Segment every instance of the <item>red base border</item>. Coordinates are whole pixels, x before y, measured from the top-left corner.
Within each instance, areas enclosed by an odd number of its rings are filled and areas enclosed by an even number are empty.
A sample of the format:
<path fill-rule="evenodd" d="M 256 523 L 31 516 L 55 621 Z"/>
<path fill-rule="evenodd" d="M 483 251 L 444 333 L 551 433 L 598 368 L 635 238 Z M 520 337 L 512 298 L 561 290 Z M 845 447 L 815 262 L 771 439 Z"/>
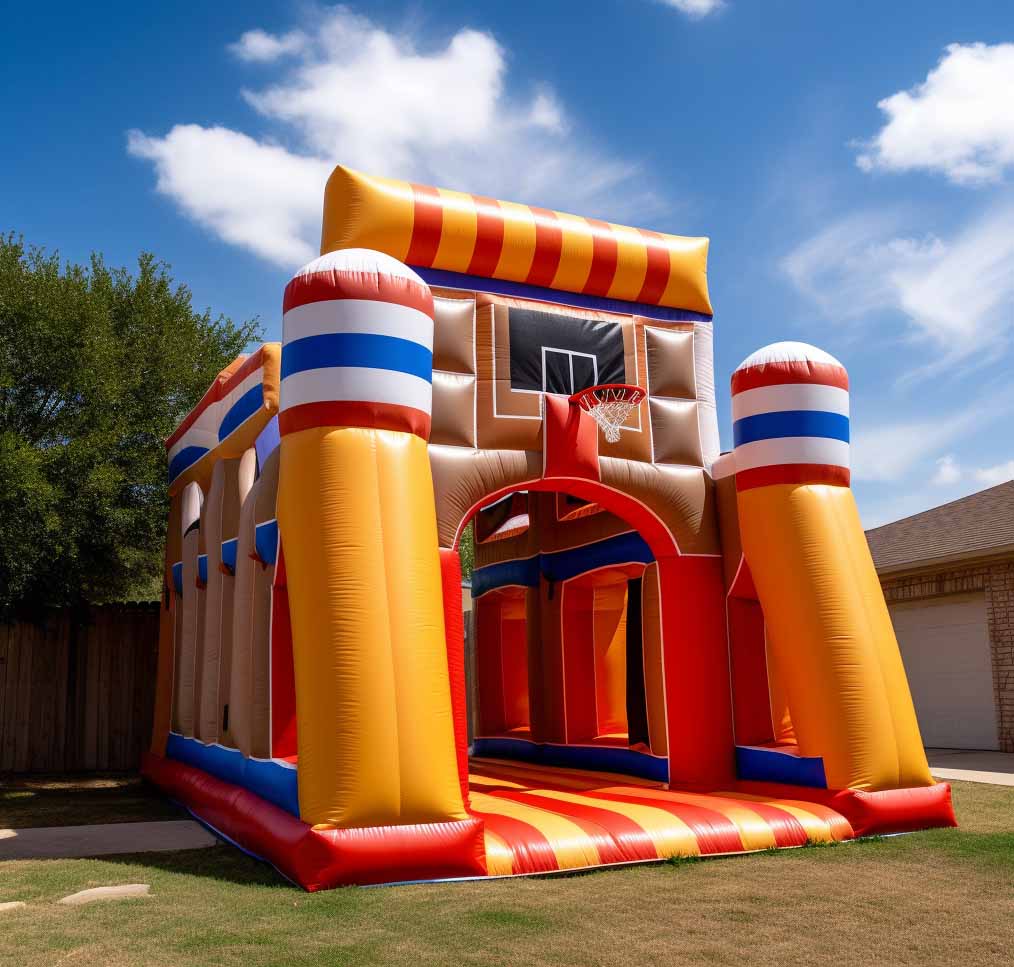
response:
<path fill-rule="evenodd" d="M 235 844 L 272 864 L 285 876 L 310 892 L 345 885 L 360 885 L 487 875 L 482 821 L 477 819 L 438 823 L 351 829 L 317 830 L 252 793 L 185 764 L 148 753 L 142 759 L 142 774 Z"/>
<path fill-rule="evenodd" d="M 865 836 L 907 832 L 931 828 L 954 827 L 958 825 L 953 809 L 950 785 L 945 782 L 923 787 L 866 792 L 852 789 L 830 790 L 767 783 L 739 782 L 736 788 L 747 793 L 819 803 L 835 810 L 848 820 L 857 836 Z"/>

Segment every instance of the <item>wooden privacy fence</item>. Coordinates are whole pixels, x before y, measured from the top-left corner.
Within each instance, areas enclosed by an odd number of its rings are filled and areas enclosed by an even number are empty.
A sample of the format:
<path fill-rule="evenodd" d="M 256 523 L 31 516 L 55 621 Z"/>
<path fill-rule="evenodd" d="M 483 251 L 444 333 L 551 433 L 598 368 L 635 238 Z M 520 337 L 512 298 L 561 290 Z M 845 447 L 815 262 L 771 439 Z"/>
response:
<path fill-rule="evenodd" d="M 151 736 L 157 660 L 159 605 L 155 603 L 94 606 L 82 612 L 54 611 L 41 622 L 0 623 L 0 774 L 135 770 Z"/>

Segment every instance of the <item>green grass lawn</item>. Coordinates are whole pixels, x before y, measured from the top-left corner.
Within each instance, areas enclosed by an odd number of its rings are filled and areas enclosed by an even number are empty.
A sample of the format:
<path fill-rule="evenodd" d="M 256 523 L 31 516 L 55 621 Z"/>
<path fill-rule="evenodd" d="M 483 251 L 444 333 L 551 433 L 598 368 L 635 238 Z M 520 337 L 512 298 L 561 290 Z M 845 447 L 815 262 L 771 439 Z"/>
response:
<path fill-rule="evenodd" d="M 698 964 L 847 965 L 1012 964 L 1014 954 L 1014 789 L 958 782 L 953 788 L 962 828 L 734 858 L 637 867 L 561 877 L 374 889 L 346 889 L 308 895 L 282 881 L 271 869 L 228 847 L 97 860 L 0 862 L 0 900 L 28 900 L 28 908 L 0 915 L 0 965 L 243 965 L 529 965 L 660 965 Z M 151 883 L 152 897 L 76 908 L 59 907 L 54 900 L 86 887 L 131 882 Z"/>

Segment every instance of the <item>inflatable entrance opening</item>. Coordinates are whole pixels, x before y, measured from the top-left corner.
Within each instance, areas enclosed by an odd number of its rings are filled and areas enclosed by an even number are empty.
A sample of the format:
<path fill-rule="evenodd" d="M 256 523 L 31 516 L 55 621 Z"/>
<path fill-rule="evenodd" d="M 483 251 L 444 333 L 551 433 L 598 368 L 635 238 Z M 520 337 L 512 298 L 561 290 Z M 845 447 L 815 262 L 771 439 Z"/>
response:
<path fill-rule="evenodd" d="M 731 379 L 734 451 L 719 454 L 705 239 L 671 236 L 491 199 L 368 176 L 338 167 L 326 187 L 321 256 L 296 273 L 283 294 L 283 344 L 266 344 L 226 369 L 167 442 L 170 503 L 154 738 L 143 771 L 202 821 L 305 887 L 522 874 L 789 846 L 954 823 L 949 788 L 929 775 L 900 655 L 849 487 L 848 375 L 838 361 L 810 345 L 780 342 L 745 359 Z M 474 536 L 474 657 L 465 663 L 459 544 L 469 522 Z M 596 399 L 625 402 L 602 427 L 582 391 L 606 386 Z"/>

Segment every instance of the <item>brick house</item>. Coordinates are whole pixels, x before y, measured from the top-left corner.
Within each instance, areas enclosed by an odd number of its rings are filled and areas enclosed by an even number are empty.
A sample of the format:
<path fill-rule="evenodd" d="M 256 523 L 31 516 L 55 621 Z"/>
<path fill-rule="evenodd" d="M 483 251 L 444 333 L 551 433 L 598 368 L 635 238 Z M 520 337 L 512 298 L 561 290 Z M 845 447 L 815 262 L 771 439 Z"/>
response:
<path fill-rule="evenodd" d="M 1014 480 L 866 532 L 901 648 L 924 740 L 929 747 L 1014 750 Z"/>

